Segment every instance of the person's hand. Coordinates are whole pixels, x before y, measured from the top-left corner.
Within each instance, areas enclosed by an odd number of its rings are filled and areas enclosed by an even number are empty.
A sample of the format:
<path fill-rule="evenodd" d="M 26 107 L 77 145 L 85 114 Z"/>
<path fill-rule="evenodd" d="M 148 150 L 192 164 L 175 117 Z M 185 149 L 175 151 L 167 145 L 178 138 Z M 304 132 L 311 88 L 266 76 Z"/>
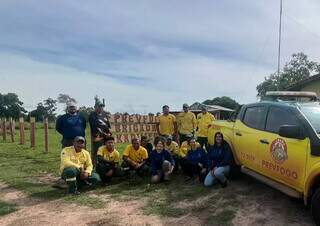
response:
<path fill-rule="evenodd" d="M 172 173 L 174 169 L 174 166 L 172 164 L 171 167 L 169 171 L 169 173 Z"/>
<path fill-rule="evenodd" d="M 80 174 L 80 178 L 81 180 L 85 180 L 89 177 L 89 173 L 84 171 Z"/>
<path fill-rule="evenodd" d="M 200 168 L 203 168 L 203 164 L 199 163 L 198 164 Z"/>
<path fill-rule="evenodd" d="M 134 166 L 135 169 L 137 169 L 141 167 L 142 165 L 142 163 L 138 164 L 139 163 L 135 163 Z"/>
<path fill-rule="evenodd" d="M 218 167 L 214 167 L 211 171 L 211 174 L 214 175 L 214 173 L 217 168 Z"/>
<path fill-rule="evenodd" d="M 206 168 L 203 168 L 201 171 L 201 173 L 205 173 L 206 172 Z"/>
<path fill-rule="evenodd" d="M 213 125 L 209 124 L 208 127 L 209 128 Z"/>

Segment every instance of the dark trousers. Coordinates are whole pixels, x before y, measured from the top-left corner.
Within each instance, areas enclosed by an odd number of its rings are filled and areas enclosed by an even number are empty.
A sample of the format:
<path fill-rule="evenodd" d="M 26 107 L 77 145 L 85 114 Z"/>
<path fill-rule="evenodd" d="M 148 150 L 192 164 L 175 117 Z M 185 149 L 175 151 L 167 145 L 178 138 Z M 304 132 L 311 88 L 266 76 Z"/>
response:
<path fill-rule="evenodd" d="M 93 166 L 96 166 L 97 160 L 97 152 L 100 146 L 101 147 L 103 144 L 103 140 L 99 141 L 92 141 L 91 144 L 91 158 Z"/>
<path fill-rule="evenodd" d="M 103 182 L 110 182 L 113 177 L 123 176 L 123 173 L 121 168 L 111 164 L 104 162 L 102 162 L 98 161 L 97 163 L 96 170 L 98 174 L 99 174 L 102 181 Z M 107 173 L 111 171 L 112 169 L 112 174 L 109 176 L 106 175 Z"/>
<path fill-rule="evenodd" d="M 179 139 L 180 137 L 179 142 L 180 145 L 185 141 L 187 140 L 187 135 L 185 134 L 179 133 Z"/>
<path fill-rule="evenodd" d="M 64 138 L 61 140 L 62 148 L 62 149 L 66 147 L 73 146 L 73 143 L 74 139 L 68 139 Z"/>
<path fill-rule="evenodd" d="M 184 173 L 185 174 L 190 177 L 198 176 L 200 182 L 204 182 L 204 180 L 206 176 L 207 172 L 202 172 L 201 173 L 202 169 L 198 164 L 194 164 L 185 159 L 182 159 L 180 163 L 181 165 L 181 167 Z"/>
<path fill-rule="evenodd" d="M 80 177 L 80 170 L 74 167 L 68 167 L 64 169 L 62 173 L 62 178 L 67 182 L 68 186 L 68 192 L 70 193 L 74 193 L 76 190 L 81 189 L 85 187 L 93 187 L 100 183 L 102 181 L 101 180 L 98 174 L 93 172 L 92 173 L 86 180 L 81 180 Z"/>
<path fill-rule="evenodd" d="M 203 149 L 203 147 L 204 145 L 207 151 L 208 149 L 208 138 L 206 137 L 198 137 L 197 140 Z"/>
<path fill-rule="evenodd" d="M 137 169 L 132 166 L 129 162 L 125 161 L 123 161 L 122 165 L 121 165 L 124 170 L 128 169 L 130 171 L 134 171 L 140 176 L 145 176 L 150 174 L 150 168 L 145 162 L 143 165 L 138 168 Z"/>

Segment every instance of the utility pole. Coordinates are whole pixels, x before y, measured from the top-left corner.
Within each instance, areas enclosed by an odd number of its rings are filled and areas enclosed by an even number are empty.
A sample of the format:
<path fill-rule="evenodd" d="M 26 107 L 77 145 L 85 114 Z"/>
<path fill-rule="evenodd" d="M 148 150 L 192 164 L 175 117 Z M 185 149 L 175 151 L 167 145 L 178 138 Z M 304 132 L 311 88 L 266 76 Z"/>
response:
<path fill-rule="evenodd" d="M 282 22 L 282 0 L 280 0 L 280 16 L 279 31 L 279 37 L 278 52 L 278 64 L 277 73 L 279 77 L 280 74 L 280 63 L 281 47 L 281 38 Z"/>

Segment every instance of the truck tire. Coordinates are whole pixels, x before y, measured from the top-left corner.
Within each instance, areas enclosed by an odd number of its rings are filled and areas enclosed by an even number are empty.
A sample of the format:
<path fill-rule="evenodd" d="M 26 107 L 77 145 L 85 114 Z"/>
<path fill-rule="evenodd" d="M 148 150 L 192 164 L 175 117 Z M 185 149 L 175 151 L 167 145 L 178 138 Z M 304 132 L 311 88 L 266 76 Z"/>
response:
<path fill-rule="evenodd" d="M 312 197 L 311 204 L 311 210 L 312 216 L 317 226 L 320 226 L 320 188 L 318 188 L 315 192 Z"/>

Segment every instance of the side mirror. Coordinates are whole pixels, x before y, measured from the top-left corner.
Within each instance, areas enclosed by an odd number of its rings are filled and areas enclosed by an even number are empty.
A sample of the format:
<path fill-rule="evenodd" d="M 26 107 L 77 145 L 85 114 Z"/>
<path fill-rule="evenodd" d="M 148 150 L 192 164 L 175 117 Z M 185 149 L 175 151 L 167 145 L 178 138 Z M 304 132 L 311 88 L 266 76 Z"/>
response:
<path fill-rule="evenodd" d="M 301 140 L 305 138 L 305 136 L 303 134 L 302 130 L 300 126 L 292 125 L 282 125 L 284 126 L 280 126 L 279 131 L 279 135 L 283 137 L 297 139 L 301 139 Z"/>

